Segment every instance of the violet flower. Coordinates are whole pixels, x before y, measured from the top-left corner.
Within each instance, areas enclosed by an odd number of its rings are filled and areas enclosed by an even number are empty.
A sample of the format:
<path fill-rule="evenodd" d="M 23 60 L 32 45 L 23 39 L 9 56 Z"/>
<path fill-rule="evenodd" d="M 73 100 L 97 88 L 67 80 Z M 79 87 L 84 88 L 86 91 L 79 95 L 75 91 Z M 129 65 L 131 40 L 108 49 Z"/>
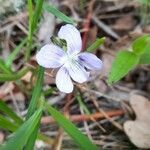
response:
<path fill-rule="evenodd" d="M 76 81 L 74 82 L 82 83 L 88 80 L 90 72 L 88 71 L 93 70 L 97 70 L 101 69 L 102 65 L 102 61 L 99 58 L 92 54 L 87 52 L 81 52 L 82 44 L 82 42 L 80 32 L 73 26 L 68 24 L 66 25 L 61 27 L 58 33 L 58 38 L 66 40 L 67 44 L 67 50 L 66 52 L 61 48 L 53 44 L 48 44 L 42 47 L 40 51 L 37 53 L 36 57 L 38 64 L 46 68 L 60 68 L 57 73 L 56 76 L 56 84 L 58 88 L 61 92 L 69 93 L 73 91 L 73 84 L 72 80 Z"/>

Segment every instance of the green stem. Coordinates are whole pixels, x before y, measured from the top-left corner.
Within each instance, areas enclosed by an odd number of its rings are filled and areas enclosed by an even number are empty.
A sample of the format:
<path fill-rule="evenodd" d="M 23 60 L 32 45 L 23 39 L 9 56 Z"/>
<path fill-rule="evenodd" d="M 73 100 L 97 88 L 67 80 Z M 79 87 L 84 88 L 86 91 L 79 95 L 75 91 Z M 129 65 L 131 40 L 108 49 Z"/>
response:
<path fill-rule="evenodd" d="M 26 74 L 29 70 L 27 67 L 23 67 L 25 68 L 22 68 L 19 72 L 11 74 L 0 74 L 0 82 L 7 81 L 14 81 L 19 79 Z"/>

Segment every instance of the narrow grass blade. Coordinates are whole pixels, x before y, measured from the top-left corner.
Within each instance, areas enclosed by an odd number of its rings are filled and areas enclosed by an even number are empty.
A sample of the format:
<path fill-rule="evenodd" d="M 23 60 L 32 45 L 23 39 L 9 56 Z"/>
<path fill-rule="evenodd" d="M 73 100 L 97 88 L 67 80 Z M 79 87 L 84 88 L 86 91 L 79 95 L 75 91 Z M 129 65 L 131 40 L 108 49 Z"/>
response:
<path fill-rule="evenodd" d="M 15 150 L 17 147 L 17 150 L 22 150 L 28 139 L 29 139 L 30 135 L 32 135 L 33 132 L 41 117 L 42 111 L 42 109 L 40 109 L 36 111 L 35 112 L 27 121 L 22 124 L 23 125 L 19 127 L 17 131 L 13 134 L 9 140 L 0 147 L 1 150 L 8 150 L 10 149 Z"/>
<path fill-rule="evenodd" d="M 39 68 L 38 75 L 35 87 L 34 88 L 31 100 L 29 106 L 26 118 L 27 119 L 33 114 L 37 107 L 38 102 L 41 94 L 42 86 L 44 75 L 44 68 L 40 66 Z"/>
<path fill-rule="evenodd" d="M 90 115 L 91 113 L 90 112 L 84 103 L 83 103 L 80 93 L 79 94 L 78 92 L 76 97 L 78 102 L 80 106 L 84 111 L 86 114 Z"/>
<path fill-rule="evenodd" d="M 25 147 L 24 146 L 24 150 L 33 150 L 34 149 L 34 145 L 37 138 L 38 132 L 40 125 L 40 119 L 32 134 L 29 138 Z"/>
<path fill-rule="evenodd" d="M 21 48 L 24 46 L 27 41 L 27 38 L 23 39 L 19 45 L 15 48 L 11 54 L 10 54 L 5 62 L 6 66 L 9 68 L 12 64 L 12 63 L 16 57 L 18 53 L 19 53 Z"/>
<path fill-rule="evenodd" d="M 35 11 L 33 17 L 33 18 L 32 22 L 33 20 L 32 25 L 32 32 L 34 32 L 37 27 L 37 24 L 39 19 L 41 15 L 43 4 L 43 0 L 37 0 L 36 5 Z"/>
<path fill-rule="evenodd" d="M 6 67 L 5 63 L 1 58 L 0 60 L 0 71 L 3 73 L 7 74 L 11 74 L 12 73 L 10 69 Z"/>
<path fill-rule="evenodd" d="M 40 126 L 40 119 L 39 121 L 35 128 L 34 129 L 33 133 L 32 134 L 29 138 L 27 142 L 25 148 L 24 146 L 24 150 L 30 150 L 28 149 L 33 150 L 34 149 L 34 145 L 38 135 L 38 131 Z M 39 105 L 41 109 L 42 108 L 43 110 L 43 107 L 44 103 L 43 98 L 41 94 L 39 101 Z M 36 95 L 38 93 L 34 93 L 34 92 L 32 93 Z M 42 83 L 41 81 L 41 85 L 42 87 Z"/>
<path fill-rule="evenodd" d="M 0 116 L 0 128 L 2 128 L 9 131 L 13 132 L 19 127 L 13 123 L 9 120 L 1 115 Z"/>
<path fill-rule="evenodd" d="M 52 14 L 64 22 L 71 24 L 75 24 L 75 22 L 70 18 L 61 12 L 56 8 L 55 7 L 45 3 L 44 5 L 44 9 Z"/>
<path fill-rule="evenodd" d="M 32 29 L 33 15 L 33 5 L 32 0 L 28 0 L 27 3 L 28 10 L 29 16 L 29 30 L 28 39 L 30 37 L 31 39 L 32 35 Z"/>
<path fill-rule="evenodd" d="M 91 52 L 97 49 L 98 47 L 99 49 L 99 46 L 103 44 L 105 40 L 104 36 L 103 38 L 100 38 L 96 39 L 96 41 L 89 47 L 88 47 L 86 51 Z"/>
<path fill-rule="evenodd" d="M 0 100 L 0 111 L 4 114 L 8 116 L 13 120 L 16 122 L 13 123 L 9 120 L 0 115 L 0 128 L 13 132 L 22 124 L 23 124 L 23 119 L 22 119 L 18 116 L 17 115 L 12 109 L 7 106 L 4 102 Z M 48 137 L 44 135 L 39 133 L 38 135 L 38 139 L 39 139 L 46 142 L 47 143 L 52 144 L 52 139 L 51 139 Z"/>
<path fill-rule="evenodd" d="M 84 135 L 77 129 L 73 123 L 72 123 L 67 119 L 59 112 L 51 106 L 49 104 L 45 103 L 45 106 L 47 110 L 53 117 L 60 126 L 67 132 L 80 147 L 83 150 L 98 150 L 98 148 Z"/>
<path fill-rule="evenodd" d="M 18 116 L 17 116 L 15 112 L 14 114 L 14 110 L 13 112 L 1 99 L 0 102 L 0 112 L 1 112 L 9 117 L 15 121 L 15 123 L 20 124 L 24 123 L 23 122 L 22 119 Z"/>
<path fill-rule="evenodd" d="M 29 27 L 28 42 L 28 47 L 25 55 L 25 59 L 26 61 L 28 60 L 30 56 L 30 52 L 32 44 L 33 38 L 33 34 L 37 27 L 38 21 L 40 17 L 42 10 L 43 4 L 43 0 L 38 0 L 36 1 L 36 5 L 34 13 L 33 12 L 33 8 L 32 4 L 33 5 L 31 0 L 28 0 L 28 4 L 29 16 Z"/>
<path fill-rule="evenodd" d="M 26 74 L 29 70 L 27 67 L 22 68 L 20 71 L 19 71 L 16 73 L 11 74 L 13 73 L 10 74 L 0 74 L 0 82 L 7 81 L 12 81 L 20 79 L 20 78 Z"/>

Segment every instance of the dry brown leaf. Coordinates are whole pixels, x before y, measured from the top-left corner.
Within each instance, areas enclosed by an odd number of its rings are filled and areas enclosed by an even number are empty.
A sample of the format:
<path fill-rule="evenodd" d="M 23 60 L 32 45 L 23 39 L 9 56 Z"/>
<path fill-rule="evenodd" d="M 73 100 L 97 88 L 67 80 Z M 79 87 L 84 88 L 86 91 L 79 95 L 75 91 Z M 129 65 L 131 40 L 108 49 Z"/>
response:
<path fill-rule="evenodd" d="M 150 101 L 146 98 L 140 95 L 134 94 L 133 93 L 130 97 L 130 102 L 131 106 L 133 109 L 136 115 L 136 120 L 134 121 L 126 121 L 124 124 L 124 130 L 127 135 L 132 143 L 135 145 L 140 148 L 146 149 L 150 148 L 150 119 L 149 115 L 150 113 Z"/>
<path fill-rule="evenodd" d="M 32 75 L 32 72 L 30 71 L 24 75 L 21 79 L 24 81 L 28 82 L 29 83 L 31 79 Z"/>
<path fill-rule="evenodd" d="M 148 99 L 143 96 L 135 94 L 131 94 L 130 99 L 130 103 L 136 115 L 136 120 L 145 121 L 150 123 L 150 116 L 149 118 L 150 110 L 150 101 Z"/>
<path fill-rule="evenodd" d="M 148 123 L 146 123 L 141 121 L 135 120 L 137 121 L 129 121 L 125 122 L 124 127 L 124 129 L 129 138 L 133 144 L 140 148 L 144 148 L 146 149 L 150 148 L 150 124 Z"/>
<path fill-rule="evenodd" d="M 10 90 L 11 92 L 14 88 L 14 84 L 11 82 L 3 84 L 0 88 L 0 98 L 2 98 L 6 96 L 6 95 L 10 93 Z"/>

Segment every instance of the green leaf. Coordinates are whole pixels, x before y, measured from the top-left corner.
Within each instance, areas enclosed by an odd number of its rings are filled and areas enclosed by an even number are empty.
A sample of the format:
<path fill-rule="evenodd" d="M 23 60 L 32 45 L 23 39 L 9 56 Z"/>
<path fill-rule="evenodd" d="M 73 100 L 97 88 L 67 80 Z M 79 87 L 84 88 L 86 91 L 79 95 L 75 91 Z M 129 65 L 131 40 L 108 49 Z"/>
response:
<path fill-rule="evenodd" d="M 28 0 L 27 2 L 27 6 L 29 15 L 29 33 L 30 37 L 29 35 L 30 38 L 32 33 L 32 29 L 33 15 L 33 5 L 32 0 Z"/>
<path fill-rule="evenodd" d="M 40 66 L 39 67 L 38 75 L 35 87 L 33 91 L 32 97 L 30 102 L 26 118 L 27 119 L 32 115 L 37 108 L 37 105 L 39 101 L 41 93 L 43 80 L 44 76 L 44 68 Z"/>
<path fill-rule="evenodd" d="M 70 18 L 61 12 L 56 8 L 52 6 L 45 3 L 44 5 L 44 9 L 49 12 L 51 13 L 58 18 L 63 21 L 70 24 L 75 24 L 75 22 Z"/>
<path fill-rule="evenodd" d="M 1 115 L 0 116 L 0 128 L 11 131 L 12 132 L 14 132 L 18 127 L 18 125 L 13 123 L 9 120 Z"/>
<path fill-rule="evenodd" d="M 91 52 L 97 49 L 98 47 L 99 49 L 99 46 L 103 44 L 105 40 L 104 36 L 103 38 L 100 38 L 96 39 L 96 40 L 89 48 L 88 47 L 86 51 Z"/>
<path fill-rule="evenodd" d="M 25 147 L 24 146 L 24 150 L 33 150 L 34 149 L 34 145 L 37 138 L 38 132 L 40 125 L 40 120 L 39 122 L 32 133 L 32 134 L 29 138 Z"/>
<path fill-rule="evenodd" d="M 148 5 L 146 6 L 150 5 L 150 1 L 148 0 L 138 0 L 141 4 Z"/>
<path fill-rule="evenodd" d="M 7 74 L 11 74 L 12 73 L 10 69 L 6 67 L 5 63 L 1 58 L 0 60 L 0 71 L 3 73 Z"/>
<path fill-rule="evenodd" d="M 46 103 L 45 104 L 45 108 L 46 106 L 47 110 L 53 117 L 60 126 L 69 134 L 80 147 L 83 150 L 98 150 L 98 148 L 84 135 L 77 129 L 73 123 L 72 123 L 67 119 L 59 112 L 51 106 Z"/>
<path fill-rule="evenodd" d="M 20 71 L 16 72 L 18 73 L 4 74 L 0 74 L 0 82 L 7 81 L 12 81 L 20 79 L 20 78 L 26 74 L 29 70 L 27 67 L 22 68 Z"/>
<path fill-rule="evenodd" d="M 142 55 L 141 54 L 140 58 L 139 64 L 150 64 L 150 48 L 149 51 L 148 51 Z"/>
<path fill-rule="evenodd" d="M 0 150 L 8 150 L 10 149 L 15 150 L 17 147 L 17 150 L 22 150 L 28 139 L 33 132 L 37 124 L 38 124 L 41 117 L 42 111 L 42 109 L 40 109 L 36 111 L 35 112 L 27 121 L 22 124 L 23 125 L 19 127 L 17 131 L 13 134 L 9 140 L 0 147 Z"/>
<path fill-rule="evenodd" d="M 26 118 L 27 119 L 32 115 L 37 108 L 37 106 L 40 101 L 39 102 L 40 98 L 42 89 L 42 85 L 44 76 L 44 68 L 40 66 L 39 67 L 38 76 L 37 78 L 36 85 L 35 85 L 31 100 L 28 110 Z M 25 147 L 25 150 L 29 150 L 28 149 L 32 150 L 34 146 L 35 141 L 38 133 L 39 125 L 38 123 L 34 130 L 31 137 L 29 139 Z"/>
<path fill-rule="evenodd" d="M 5 61 L 6 66 L 9 68 L 16 57 L 16 56 L 20 51 L 20 49 L 24 46 L 27 41 L 27 38 L 26 38 L 21 41 L 21 42 L 13 51 L 8 57 Z"/>
<path fill-rule="evenodd" d="M 123 77 L 132 69 L 138 64 L 139 60 L 139 56 L 138 56 L 133 53 L 129 51 L 120 51 L 117 55 L 112 65 L 112 67 L 110 73 L 108 77 L 108 83 L 111 84 L 118 81 L 119 80 Z"/>
<path fill-rule="evenodd" d="M 22 124 L 23 124 L 23 120 L 14 113 L 16 112 L 12 112 L 14 111 L 5 104 L 5 103 L 0 100 L 0 111 L 4 114 L 5 114 L 15 121 L 15 122 L 12 123 L 11 121 L 4 117 L 0 115 L 0 127 L 3 129 L 13 132 Z M 50 144 L 52 144 L 52 140 L 48 137 L 44 135 L 39 133 L 38 135 L 38 139 L 42 140 Z"/>
<path fill-rule="evenodd" d="M 132 44 L 133 53 L 134 53 L 138 55 L 140 55 L 144 53 L 148 50 L 150 49 L 150 35 L 144 35 L 144 36 L 137 38 Z"/>
<path fill-rule="evenodd" d="M 40 18 L 42 11 L 43 4 L 43 0 L 37 0 L 36 3 L 35 9 L 33 12 L 33 5 L 32 0 L 28 0 L 28 4 L 29 20 L 29 27 L 28 42 L 28 46 L 27 50 L 25 54 L 25 59 L 27 62 L 30 56 L 30 52 L 33 40 L 33 35 L 37 27 L 38 21 Z"/>
<path fill-rule="evenodd" d="M 14 123 L 21 124 L 23 123 L 22 119 L 18 116 L 17 116 L 15 112 L 14 114 L 14 110 L 13 112 L 1 99 L 0 102 L 0 112 L 1 112 L 6 115 L 8 116 L 16 122 Z"/>
<path fill-rule="evenodd" d="M 81 94 L 79 93 L 75 94 L 78 95 L 76 97 L 78 102 L 80 106 L 86 114 L 90 115 L 91 113 L 90 112 L 82 100 Z"/>
<path fill-rule="evenodd" d="M 37 24 L 39 19 L 41 15 L 43 4 L 43 0 L 37 0 L 36 3 L 35 11 L 33 15 L 33 19 L 32 22 L 33 20 L 32 25 L 32 32 L 34 32 L 37 27 Z"/>

